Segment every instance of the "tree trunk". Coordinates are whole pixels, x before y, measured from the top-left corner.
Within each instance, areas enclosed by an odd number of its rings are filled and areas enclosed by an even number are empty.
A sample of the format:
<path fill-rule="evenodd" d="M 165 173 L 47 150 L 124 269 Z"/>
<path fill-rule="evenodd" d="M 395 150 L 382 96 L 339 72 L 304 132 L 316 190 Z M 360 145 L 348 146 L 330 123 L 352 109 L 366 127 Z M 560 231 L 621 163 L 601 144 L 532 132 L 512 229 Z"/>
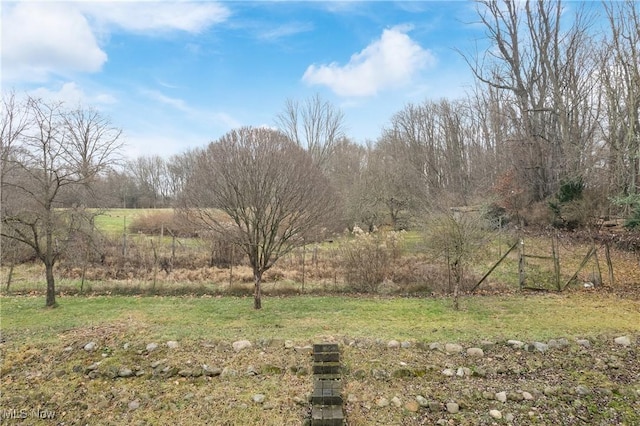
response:
<path fill-rule="evenodd" d="M 254 270 L 254 309 L 258 310 L 262 308 L 261 303 L 261 284 L 262 272 L 260 271 Z"/>
<path fill-rule="evenodd" d="M 45 264 L 46 279 L 47 283 L 46 300 L 46 307 L 56 307 L 55 294 L 55 283 L 53 271 L 53 262 L 47 261 Z"/>

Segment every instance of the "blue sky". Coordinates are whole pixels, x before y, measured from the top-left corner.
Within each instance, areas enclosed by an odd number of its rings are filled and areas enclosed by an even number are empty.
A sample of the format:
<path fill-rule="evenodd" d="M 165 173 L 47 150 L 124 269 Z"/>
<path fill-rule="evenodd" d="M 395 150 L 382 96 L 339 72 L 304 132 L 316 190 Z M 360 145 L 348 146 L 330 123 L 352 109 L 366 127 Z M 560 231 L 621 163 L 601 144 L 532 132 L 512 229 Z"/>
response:
<path fill-rule="evenodd" d="M 304 100 L 316 94 L 343 110 L 348 135 L 360 144 L 377 138 L 392 116 L 410 102 L 460 96 L 473 84 L 467 65 L 454 48 L 473 52 L 477 43 L 484 44 L 482 28 L 471 23 L 476 20 L 474 3 L 464 1 L 346 2 L 235 1 L 159 2 L 62 2 L 2 2 L 2 89 L 65 101 L 70 107 L 80 103 L 100 109 L 118 127 L 123 128 L 127 156 L 160 154 L 165 157 L 215 140 L 231 129 L 244 125 L 275 126 L 275 116 L 283 110 L 286 99 Z"/>

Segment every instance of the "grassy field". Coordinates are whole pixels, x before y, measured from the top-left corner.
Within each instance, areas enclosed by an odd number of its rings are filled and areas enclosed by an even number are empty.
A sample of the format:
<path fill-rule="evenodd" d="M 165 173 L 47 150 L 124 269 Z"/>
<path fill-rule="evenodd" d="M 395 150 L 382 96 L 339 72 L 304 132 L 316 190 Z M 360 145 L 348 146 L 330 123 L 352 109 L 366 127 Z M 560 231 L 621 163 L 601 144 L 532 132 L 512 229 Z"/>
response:
<path fill-rule="evenodd" d="M 100 231 L 112 236 L 122 235 L 125 231 L 130 223 L 139 217 L 151 213 L 173 212 L 173 209 L 110 209 L 97 216 L 96 221 L 96 226 Z"/>
<path fill-rule="evenodd" d="M 23 342 L 55 339 L 57 333 L 80 327 L 107 325 L 113 323 L 129 325 L 130 332 L 152 339 L 235 339 L 282 338 L 312 341 L 328 335 L 423 341 L 473 341 L 479 336 L 488 339 L 505 339 L 542 340 L 555 337 L 579 337 L 585 335 L 640 331 L 640 302 L 622 299 L 608 294 L 584 292 L 558 295 L 522 295 L 463 298 L 461 312 L 453 311 L 449 298 L 376 298 L 309 296 L 266 298 L 261 312 L 251 309 L 251 299 L 230 297 L 179 298 L 175 297 L 59 297 L 60 307 L 52 310 L 42 308 L 42 297 L 2 297 L 2 334 Z"/>

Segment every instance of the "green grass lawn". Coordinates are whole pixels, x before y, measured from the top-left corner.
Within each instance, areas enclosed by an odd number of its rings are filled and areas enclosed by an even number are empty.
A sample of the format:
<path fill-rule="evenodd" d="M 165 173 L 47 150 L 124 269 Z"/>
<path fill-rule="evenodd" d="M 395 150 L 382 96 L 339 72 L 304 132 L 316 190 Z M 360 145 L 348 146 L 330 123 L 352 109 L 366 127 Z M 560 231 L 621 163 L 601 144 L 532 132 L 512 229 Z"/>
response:
<path fill-rule="evenodd" d="M 278 298 L 265 298 L 263 310 L 253 311 L 251 298 L 218 297 L 59 297 L 60 308 L 44 309 L 42 297 L 1 297 L 2 333 L 13 339 L 38 342 L 56 338 L 57 333 L 76 328 L 117 324 L 125 329 L 125 333 L 145 335 L 148 339 L 235 339 L 280 338 L 302 340 L 318 340 L 324 335 L 424 341 L 476 341 L 482 339 L 510 339 L 535 340 L 640 331 L 640 303 L 610 295 L 594 293 L 571 293 L 559 295 L 531 295 L 491 296 L 463 299 L 461 311 L 453 311 L 450 299 L 326 297 L 302 296 Z"/>
<path fill-rule="evenodd" d="M 121 235 L 133 220 L 143 215 L 153 212 L 172 211 L 172 209 L 109 209 L 95 218 L 96 226 L 100 231 L 110 235 Z"/>

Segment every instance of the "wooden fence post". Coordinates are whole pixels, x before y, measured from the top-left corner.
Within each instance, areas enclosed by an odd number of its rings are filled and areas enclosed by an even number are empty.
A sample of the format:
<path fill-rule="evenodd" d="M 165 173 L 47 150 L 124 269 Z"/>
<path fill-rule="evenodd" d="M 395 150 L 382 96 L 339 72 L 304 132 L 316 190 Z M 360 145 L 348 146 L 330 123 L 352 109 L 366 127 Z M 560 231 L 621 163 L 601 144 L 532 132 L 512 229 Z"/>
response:
<path fill-rule="evenodd" d="M 519 262 L 519 284 L 521 291 L 524 287 L 525 281 L 525 260 L 524 243 L 524 239 L 520 239 Z"/>

